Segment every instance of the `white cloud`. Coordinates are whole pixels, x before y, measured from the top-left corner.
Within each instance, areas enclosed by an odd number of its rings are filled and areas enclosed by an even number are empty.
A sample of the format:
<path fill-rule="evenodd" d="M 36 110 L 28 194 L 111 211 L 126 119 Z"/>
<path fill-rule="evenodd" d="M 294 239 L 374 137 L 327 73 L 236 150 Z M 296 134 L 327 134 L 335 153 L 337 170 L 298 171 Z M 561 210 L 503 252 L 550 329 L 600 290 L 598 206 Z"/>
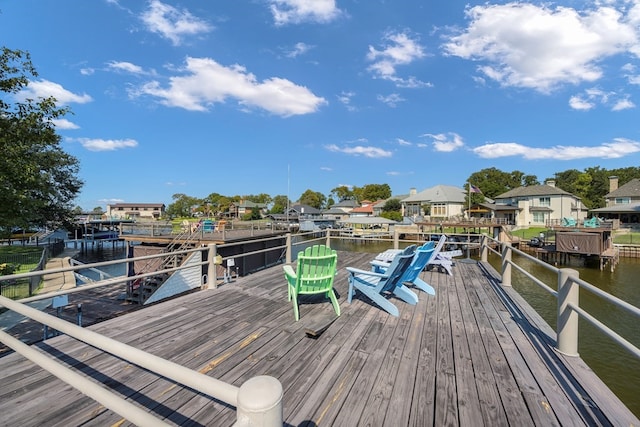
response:
<path fill-rule="evenodd" d="M 358 156 L 362 156 L 370 158 L 387 158 L 392 156 L 392 152 L 375 147 L 367 146 L 353 146 L 339 147 L 335 144 L 331 144 L 324 147 L 329 151 L 336 152 Z"/>
<path fill-rule="evenodd" d="M 377 100 L 387 105 L 392 108 L 394 108 L 401 102 L 407 101 L 406 100 L 396 93 L 394 93 L 387 96 L 378 95 Z"/>
<path fill-rule="evenodd" d="M 294 58 L 303 54 L 304 54 L 314 47 L 313 46 L 306 44 L 302 42 L 299 42 L 295 44 L 293 48 L 289 50 L 286 54 L 286 56 L 290 58 Z"/>
<path fill-rule="evenodd" d="M 640 47 L 638 26 L 633 24 L 630 12 L 625 16 L 623 9 L 617 10 L 610 6 L 603 6 L 581 11 L 565 7 L 552 8 L 547 6 L 513 2 L 502 5 L 487 4 L 468 8 L 466 12 L 470 22 L 467 28 L 459 34 L 451 36 L 443 47 L 447 54 L 486 63 L 478 68 L 481 74 L 506 86 L 524 87 L 547 93 L 565 83 L 593 82 L 601 77 L 603 72 L 599 65 L 603 59 L 617 54 L 632 53 L 640 56 Z"/>
<path fill-rule="evenodd" d="M 320 170 L 329 172 L 333 171 L 333 169 L 329 167 L 323 167 L 325 166 L 321 167 L 320 166 Z"/>
<path fill-rule="evenodd" d="M 610 159 L 619 158 L 635 153 L 640 152 L 640 142 L 635 141 L 624 138 L 615 138 L 612 142 L 604 143 L 599 146 L 557 146 L 549 148 L 530 147 L 516 143 L 489 143 L 471 150 L 478 156 L 484 158 L 496 158 L 518 156 L 528 160 L 570 160 L 592 158 Z"/>
<path fill-rule="evenodd" d="M 138 142 L 132 139 L 116 140 L 93 139 L 89 138 L 78 138 L 74 140 L 78 142 L 85 148 L 90 151 L 114 151 L 119 149 L 128 148 L 132 148 L 138 146 Z"/>
<path fill-rule="evenodd" d="M 16 97 L 22 100 L 29 98 L 33 99 L 53 97 L 55 98 L 58 104 L 65 105 L 71 103 L 85 104 L 93 100 L 90 95 L 85 94 L 79 95 L 65 89 L 62 85 L 46 80 L 30 81 L 28 85 Z"/>
<path fill-rule="evenodd" d="M 287 116 L 315 113 L 322 105 L 328 104 L 325 99 L 314 95 L 310 90 L 305 87 L 297 85 L 288 80 L 275 77 L 259 82 L 253 74 L 247 72 L 245 68 L 239 65 L 225 67 L 208 58 L 194 58 L 188 57 L 184 71 L 187 75 L 170 78 L 170 82 L 167 88 L 161 87 L 160 82 L 154 81 L 145 84 L 136 92 L 131 94 L 137 96 L 143 94 L 158 97 L 163 105 L 194 111 L 207 111 L 210 104 L 217 103 L 224 103 L 227 98 L 235 98 L 243 107 L 258 107 L 276 115 Z"/>
<path fill-rule="evenodd" d="M 79 129 L 80 127 L 76 124 L 66 119 L 56 119 L 52 121 L 55 126 L 57 129 L 68 130 Z"/>
<path fill-rule="evenodd" d="M 628 95 L 624 94 L 619 94 L 613 91 L 606 91 L 596 88 L 590 88 L 585 90 L 582 94 L 572 96 L 569 101 L 570 108 L 585 111 L 595 108 L 598 104 L 609 108 L 613 111 L 618 111 L 635 107 L 635 104 L 630 100 Z"/>
<path fill-rule="evenodd" d="M 441 133 L 439 134 L 425 134 L 421 136 L 431 138 L 434 149 L 439 152 L 451 152 L 463 147 L 464 145 L 463 138 L 455 132 L 450 132 L 446 134 Z"/>
<path fill-rule="evenodd" d="M 595 104 L 584 99 L 579 96 L 575 95 L 577 96 L 572 96 L 569 101 L 569 103 L 570 107 L 577 110 L 581 110 L 585 111 L 590 110 L 595 107 Z"/>
<path fill-rule="evenodd" d="M 123 61 L 111 61 L 107 63 L 108 69 L 118 72 L 126 72 L 126 73 L 142 75 L 149 74 L 141 67 L 132 63 Z"/>
<path fill-rule="evenodd" d="M 397 76 L 397 67 L 411 64 L 413 62 L 426 56 L 423 47 L 406 32 L 388 32 L 383 36 L 384 44 L 382 50 L 378 50 L 372 46 L 369 46 L 369 51 L 366 58 L 373 63 L 367 68 L 379 78 L 394 82 L 397 86 L 414 88 L 419 87 L 431 87 L 430 83 L 420 81 L 414 77 L 410 77 L 405 79 Z"/>
<path fill-rule="evenodd" d="M 342 13 L 336 6 L 335 0 L 270 0 L 270 8 L 276 25 L 280 26 L 288 24 L 299 24 L 305 22 L 328 23 L 339 17 Z"/>
<path fill-rule="evenodd" d="M 404 146 L 409 146 L 413 145 L 412 143 L 401 138 L 397 138 L 396 140 L 399 145 Z"/>
<path fill-rule="evenodd" d="M 613 106 L 612 107 L 612 111 L 619 111 L 628 109 L 635 108 L 635 104 L 629 99 L 628 98 L 624 98 L 624 99 L 617 100 Z"/>
<path fill-rule="evenodd" d="M 352 105 L 351 106 L 351 101 L 355 94 L 354 92 L 344 92 L 344 91 L 339 95 L 337 96 L 338 100 L 344 105 L 345 105 L 348 111 L 355 111 L 358 109 Z"/>
<path fill-rule="evenodd" d="M 637 71 L 637 69 L 635 65 L 628 63 L 621 67 L 621 69 L 630 84 L 639 85 L 640 85 L 640 75 Z"/>
<path fill-rule="evenodd" d="M 180 10 L 170 5 L 163 3 L 158 0 L 150 0 L 148 9 L 142 14 L 141 18 L 148 30 L 170 40 L 174 46 L 180 45 L 184 36 L 193 36 L 212 31 L 213 27 L 205 21 L 193 16 L 188 10 Z"/>

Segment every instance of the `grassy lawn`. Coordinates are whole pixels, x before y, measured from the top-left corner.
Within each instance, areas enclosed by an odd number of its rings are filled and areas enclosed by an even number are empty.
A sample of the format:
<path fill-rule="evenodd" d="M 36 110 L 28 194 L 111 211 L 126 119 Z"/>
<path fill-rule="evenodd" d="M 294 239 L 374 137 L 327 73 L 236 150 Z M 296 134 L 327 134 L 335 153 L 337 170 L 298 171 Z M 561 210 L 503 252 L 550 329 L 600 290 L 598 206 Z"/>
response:
<path fill-rule="evenodd" d="M 14 273 L 21 273 L 30 271 L 36 267 L 42 255 L 43 249 L 44 248 L 36 247 L 12 245 L 13 246 L 0 246 L 0 264 L 7 263 L 17 265 L 17 268 Z"/>
<path fill-rule="evenodd" d="M 613 242 L 617 244 L 640 244 L 640 233 L 634 232 L 627 233 L 621 233 L 615 234 L 614 232 L 613 238 Z"/>
<path fill-rule="evenodd" d="M 16 245 L 8 246 L 0 246 L 0 275 L 5 271 L 9 271 L 14 274 L 28 272 L 34 269 L 40 260 L 43 250 L 42 248 Z M 25 298 L 29 296 L 29 279 L 21 279 L 10 282 L 0 281 L 1 294 L 7 298 L 16 299 Z"/>

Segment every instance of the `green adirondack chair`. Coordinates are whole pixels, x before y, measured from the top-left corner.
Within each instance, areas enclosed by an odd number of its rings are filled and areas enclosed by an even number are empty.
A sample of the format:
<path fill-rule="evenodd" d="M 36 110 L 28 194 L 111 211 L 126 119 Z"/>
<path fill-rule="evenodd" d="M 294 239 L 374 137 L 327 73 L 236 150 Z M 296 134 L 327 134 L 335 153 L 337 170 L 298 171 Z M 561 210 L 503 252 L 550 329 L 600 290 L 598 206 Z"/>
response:
<path fill-rule="evenodd" d="M 288 283 L 288 301 L 293 300 L 293 304 L 295 320 L 299 321 L 298 295 L 311 294 L 325 294 L 331 301 L 337 315 L 340 316 L 340 309 L 338 301 L 333 288 L 334 278 L 336 273 L 337 263 L 337 255 L 336 251 L 324 245 L 314 245 L 298 253 L 297 262 L 297 268 L 295 272 L 290 265 L 284 265 L 283 267 L 286 279 Z"/>

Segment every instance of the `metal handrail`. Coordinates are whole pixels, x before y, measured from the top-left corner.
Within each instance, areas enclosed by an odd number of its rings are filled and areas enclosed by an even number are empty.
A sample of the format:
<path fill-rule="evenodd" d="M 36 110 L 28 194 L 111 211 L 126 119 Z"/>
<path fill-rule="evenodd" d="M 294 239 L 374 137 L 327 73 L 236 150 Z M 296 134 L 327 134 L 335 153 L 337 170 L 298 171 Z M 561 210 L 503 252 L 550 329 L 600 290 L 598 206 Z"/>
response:
<path fill-rule="evenodd" d="M 630 353 L 640 359 L 640 348 L 631 343 L 596 318 L 579 305 L 579 289 L 583 289 L 593 294 L 639 318 L 640 318 L 640 308 L 602 290 L 590 283 L 580 279 L 577 271 L 569 268 L 557 268 L 517 249 L 507 243 L 501 242 L 488 236 L 484 236 L 481 243 L 481 260 L 487 262 L 487 252 L 492 252 L 501 256 L 502 264 L 502 286 L 511 286 L 511 267 L 515 268 L 543 289 L 558 299 L 556 334 L 557 334 L 556 347 L 559 352 L 571 356 L 577 356 L 578 342 L 578 321 L 580 317 L 587 321 Z M 511 259 L 514 252 L 558 275 L 558 287 L 557 291 L 533 276 Z M 490 241 L 502 246 L 502 253 L 493 250 L 488 243 Z"/>

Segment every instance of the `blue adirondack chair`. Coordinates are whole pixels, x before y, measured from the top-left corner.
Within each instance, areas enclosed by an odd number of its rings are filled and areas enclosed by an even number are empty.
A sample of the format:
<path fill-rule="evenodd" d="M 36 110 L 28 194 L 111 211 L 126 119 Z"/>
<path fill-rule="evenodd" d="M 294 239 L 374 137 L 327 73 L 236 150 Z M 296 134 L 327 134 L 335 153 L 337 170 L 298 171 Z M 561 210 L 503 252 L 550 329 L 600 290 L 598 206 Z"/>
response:
<path fill-rule="evenodd" d="M 562 220 L 562 226 L 567 227 L 576 227 L 577 225 L 577 220 L 571 217 L 563 217 Z"/>
<path fill-rule="evenodd" d="M 586 227 L 591 228 L 595 228 L 599 227 L 599 221 L 597 217 L 592 217 L 592 218 L 584 220 L 583 224 L 585 228 Z"/>
<path fill-rule="evenodd" d="M 410 283 L 428 294 L 435 295 L 435 289 L 419 277 L 420 274 L 435 256 L 436 252 L 432 244 L 426 244 L 421 247 L 417 248 L 411 263 L 399 281 L 404 284 Z"/>
<path fill-rule="evenodd" d="M 433 261 L 439 251 L 436 251 L 435 243 L 433 241 L 429 241 L 416 249 L 413 257 L 411 263 L 399 281 L 404 284 L 412 284 L 428 294 L 435 295 L 435 289 L 430 285 L 423 281 L 419 276 L 428 264 Z M 375 260 L 371 262 L 373 271 L 380 273 L 384 273 L 389 268 L 389 264 L 381 262 L 376 262 Z"/>
<path fill-rule="evenodd" d="M 295 272 L 290 265 L 284 265 L 283 268 L 288 285 L 288 300 L 293 300 L 294 316 L 296 321 L 299 321 L 298 295 L 309 294 L 325 294 L 330 300 L 333 306 L 337 316 L 340 316 L 340 309 L 339 304 L 333 289 L 333 284 L 337 266 L 337 252 L 329 247 L 322 245 L 314 245 L 298 253 L 297 261 L 297 268 Z"/>
<path fill-rule="evenodd" d="M 372 271 L 363 270 L 351 267 L 347 267 L 349 284 L 348 301 L 350 304 L 357 289 L 393 316 L 399 316 L 399 311 L 397 307 L 387 299 L 388 294 L 391 293 L 410 304 L 417 304 L 418 300 L 417 295 L 402 283 L 401 279 L 410 265 L 414 255 L 415 249 L 415 245 L 411 245 L 402 252 L 395 256 L 390 266 L 383 273 L 379 273 Z"/>

